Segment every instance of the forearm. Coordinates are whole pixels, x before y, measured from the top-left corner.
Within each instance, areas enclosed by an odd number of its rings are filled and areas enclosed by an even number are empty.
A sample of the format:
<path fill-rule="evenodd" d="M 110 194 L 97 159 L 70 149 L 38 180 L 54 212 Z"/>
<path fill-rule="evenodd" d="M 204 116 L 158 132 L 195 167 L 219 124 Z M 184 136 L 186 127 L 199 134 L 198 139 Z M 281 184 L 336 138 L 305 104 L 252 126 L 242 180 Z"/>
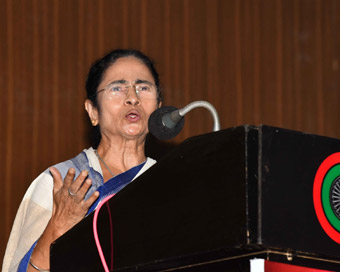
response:
<path fill-rule="evenodd" d="M 43 270 L 49 270 L 50 266 L 50 247 L 51 243 L 61 236 L 63 233 L 59 231 L 50 220 L 45 230 L 37 242 L 36 246 L 35 247 L 31 256 L 31 263 L 37 267 Z M 37 268 L 36 270 L 31 264 L 28 267 L 27 271 L 37 272 Z"/>

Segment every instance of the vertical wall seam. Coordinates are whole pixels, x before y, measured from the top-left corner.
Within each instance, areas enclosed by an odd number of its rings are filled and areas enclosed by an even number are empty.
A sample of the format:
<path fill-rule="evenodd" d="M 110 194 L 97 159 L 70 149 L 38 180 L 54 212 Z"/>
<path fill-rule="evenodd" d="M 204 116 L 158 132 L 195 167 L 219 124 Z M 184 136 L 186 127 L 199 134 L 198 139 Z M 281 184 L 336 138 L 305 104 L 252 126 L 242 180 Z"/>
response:
<path fill-rule="evenodd" d="M 237 107 L 236 112 L 236 122 L 237 124 L 241 124 L 243 119 L 243 94 L 242 73 L 242 54 L 241 45 L 240 20 L 240 7 L 241 3 L 240 1 L 236 1 L 235 6 L 235 52 L 236 58 L 235 62 L 236 68 L 235 66 L 236 74 L 236 103 Z"/>
<path fill-rule="evenodd" d="M 316 104 L 317 102 L 317 122 L 318 130 L 323 136 L 324 132 L 324 114 L 323 83 L 323 58 L 322 51 L 323 53 L 322 36 L 322 10 L 320 0 L 315 0 L 316 26 L 315 33 L 316 55 L 316 77 L 317 99 Z"/>
<path fill-rule="evenodd" d="M 253 27 L 254 43 L 254 60 L 253 64 L 254 80 L 253 86 L 254 90 L 253 89 L 254 95 L 254 116 L 255 116 L 254 120 L 256 124 L 260 123 L 261 121 L 262 114 L 261 113 L 260 92 L 260 47 L 261 49 L 260 42 L 260 36 L 261 36 L 259 24 L 259 18 L 260 18 L 258 5 L 259 5 L 258 1 L 254 1 L 253 5 L 254 5 Z"/>
<path fill-rule="evenodd" d="M 59 46 L 59 0 L 55 0 L 53 6 L 53 58 L 53 81 L 52 79 L 53 85 L 52 90 L 48 90 L 53 92 L 53 100 L 52 102 L 53 112 L 53 159 L 56 163 L 60 154 L 59 150 L 60 138 L 59 134 L 60 128 L 59 123 L 63 122 L 61 117 L 60 119 L 59 110 L 60 105 L 59 100 L 59 88 L 58 90 L 59 82 L 59 67 L 60 69 L 59 60 L 60 49 Z"/>
<path fill-rule="evenodd" d="M 78 16 L 77 25 L 78 23 L 77 30 L 77 40 L 78 38 L 77 52 L 78 56 L 77 57 L 78 61 L 77 62 L 77 92 L 79 97 L 84 97 L 84 80 L 83 75 L 82 66 L 86 63 L 84 59 L 84 23 L 84 1 L 80 0 L 78 2 Z M 81 132 L 80 137 L 85 136 L 84 129 L 85 131 L 85 123 L 83 122 L 79 122 L 78 127 L 79 125 L 79 129 L 82 133 Z M 84 108 L 82 107 L 77 107 L 78 111 L 78 116 L 82 117 L 84 112 Z M 82 146 L 83 143 L 81 141 L 77 141 L 77 146 L 78 144 L 80 151 L 83 147 Z"/>
<path fill-rule="evenodd" d="M 38 16 L 39 18 L 38 5 L 37 0 L 33 0 L 32 4 L 33 6 L 33 53 L 32 51 L 33 57 L 33 64 L 32 62 L 33 68 L 33 117 L 32 140 L 32 160 L 31 175 L 33 176 L 35 171 L 38 167 L 38 148 L 39 148 L 38 144 L 39 122 L 39 112 L 41 109 L 39 101 L 39 94 L 40 90 L 39 85 L 39 67 L 40 61 L 39 54 L 40 50 L 39 39 L 39 25 Z"/>
<path fill-rule="evenodd" d="M 4 194 L 5 200 L 5 232 L 9 234 L 12 221 L 11 223 L 11 199 L 12 185 L 14 185 L 12 178 L 13 165 L 12 162 L 13 158 L 13 154 L 14 114 L 14 62 L 13 58 L 14 54 L 13 45 L 14 47 L 13 34 L 13 15 L 12 4 L 11 0 L 7 0 L 6 6 L 7 10 L 7 43 L 7 54 L 8 60 L 7 64 L 8 70 L 8 79 L 7 92 L 8 96 L 7 101 L 7 115 L 6 138 L 6 144 L 5 151 L 6 149 L 5 162 L 5 196 Z"/>
<path fill-rule="evenodd" d="M 277 75 L 276 80 L 277 102 L 276 100 L 277 108 L 277 122 L 278 126 L 282 126 L 283 122 L 283 93 L 282 88 L 283 84 L 282 75 L 283 72 L 282 67 L 282 55 L 283 51 L 282 40 L 283 42 L 282 35 L 282 2 L 281 0 L 277 0 L 276 3 L 276 34 L 277 32 L 276 39 L 277 43 L 276 50 L 277 58 L 276 73 Z"/>
<path fill-rule="evenodd" d="M 295 87 L 294 116 L 297 118 L 294 120 L 295 125 L 295 129 L 301 129 L 302 125 L 301 118 L 302 109 L 301 100 L 301 86 L 300 82 L 301 78 L 300 66 L 301 56 L 299 43 L 300 29 L 299 19 L 300 3 L 299 1 L 294 1 L 294 6 L 293 10 L 294 16 L 293 22 L 294 34 L 293 38 L 294 48 L 294 52 L 293 56 L 294 60 L 293 86 Z"/>
<path fill-rule="evenodd" d="M 140 23 L 141 41 L 141 49 L 142 51 L 146 51 L 147 49 L 147 42 L 148 38 L 147 33 L 147 19 L 148 19 L 146 15 L 147 13 L 147 5 L 149 1 L 141 1 L 140 6 L 141 4 L 141 10 L 140 15 L 141 13 Z"/>
<path fill-rule="evenodd" d="M 184 64 L 183 79 L 184 102 L 187 103 L 191 102 L 190 99 L 190 79 L 189 81 L 190 73 L 190 50 L 184 50 L 183 57 Z M 183 9 L 184 13 L 183 15 L 184 29 L 183 34 L 184 48 L 190 48 L 190 8 L 189 1 L 187 0 L 183 0 Z M 191 136 L 190 133 L 192 127 L 189 121 L 187 124 L 188 129 L 184 131 L 184 135 L 186 139 L 187 138 Z"/>

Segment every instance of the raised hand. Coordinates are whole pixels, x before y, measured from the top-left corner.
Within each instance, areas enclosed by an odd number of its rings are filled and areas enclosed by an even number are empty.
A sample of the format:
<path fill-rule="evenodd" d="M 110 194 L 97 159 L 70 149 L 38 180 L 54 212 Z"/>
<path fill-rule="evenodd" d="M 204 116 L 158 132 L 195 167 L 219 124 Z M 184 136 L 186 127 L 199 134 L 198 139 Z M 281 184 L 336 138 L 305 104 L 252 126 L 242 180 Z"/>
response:
<path fill-rule="evenodd" d="M 51 166 L 50 173 L 52 174 L 54 183 L 53 192 L 53 205 L 52 216 L 39 240 L 38 241 L 31 258 L 31 262 L 36 266 L 40 268 L 45 269 L 49 267 L 50 244 L 83 219 L 91 205 L 95 202 L 99 195 L 98 190 L 94 193 L 86 200 L 84 199 L 86 194 L 92 183 L 90 179 L 87 179 L 88 173 L 87 171 L 82 171 L 75 179 L 75 170 L 72 168 L 69 169 L 63 182 L 60 172 L 55 168 Z M 36 271 L 31 264 L 29 265 L 27 271 Z"/>
<path fill-rule="evenodd" d="M 72 168 L 69 169 L 63 182 L 61 175 L 57 169 L 51 166 L 50 171 L 53 177 L 54 182 L 53 197 L 53 209 L 50 223 L 54 225 L 61 235 L 71 228 L 84 218 L 90 206 L 95 202 L 99 195 L 98 191 L 93 194 L 86 200 L 84 199 L 86 194 L 92 183 L 90 179 L 87 179 L 88 173 L 87 171 L 82 171 L 75 179 L 75 170 Z"/>

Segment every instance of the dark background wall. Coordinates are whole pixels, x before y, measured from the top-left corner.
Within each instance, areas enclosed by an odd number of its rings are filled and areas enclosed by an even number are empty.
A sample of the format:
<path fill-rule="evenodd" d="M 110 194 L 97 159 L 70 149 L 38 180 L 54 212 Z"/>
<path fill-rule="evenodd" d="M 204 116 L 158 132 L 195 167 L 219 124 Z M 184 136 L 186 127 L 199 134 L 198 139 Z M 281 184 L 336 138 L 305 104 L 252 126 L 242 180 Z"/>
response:
<path fill-rule="evenodd" d="M 49 166 L 74 156 L 90 145 L 88 134 L 89 126 L 83 104 L 85 96 L 84 84 L 89 65 L 109 50 L 120 47 L 138 48 L 154 59 L 160 74 L 164 92 L 164 104 L 182 107 L 195 100 L 207 100 L 215 106 L 220 116 L 222 129 L 247 123 L 257 125 L 261 123 L 333 137 L 340 138 L 340 88 L 339 84 L 340 22 L 340 1 L 336 0 L 96 0 L 0 0 L 0 80 L 1 92 L 0 107 L 1 195 L 0 254 L 1 260 L 18 205 L 31 181 L 41 172 Z M 212 118 L 205 109 L 196 109 L 187 116 L 184 130 L 169 144 L 176 144 L 191 136 L 212 131 Z"/>

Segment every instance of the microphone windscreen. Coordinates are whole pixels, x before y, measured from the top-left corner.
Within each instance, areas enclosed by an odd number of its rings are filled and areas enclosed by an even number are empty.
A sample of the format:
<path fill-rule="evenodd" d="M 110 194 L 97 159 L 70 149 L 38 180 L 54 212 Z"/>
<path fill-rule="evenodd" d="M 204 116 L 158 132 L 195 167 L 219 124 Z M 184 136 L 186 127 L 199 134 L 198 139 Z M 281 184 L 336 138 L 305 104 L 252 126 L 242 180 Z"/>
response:
<path fill-rule="evenodd" d="M 165 106 L 159 108 L 152 113 L 149 118 L 148 123 L 149 132 L 157 138 L 157 139 L 162 140 L 168 140 L 177 136 L 182 129 L 184 125 L 184 117 L 178 122 L 174 128 L 169 128 L 164 125 L 162 119 L 165 114 L 178 110 L 176 107 L 170 106 Z"/>

